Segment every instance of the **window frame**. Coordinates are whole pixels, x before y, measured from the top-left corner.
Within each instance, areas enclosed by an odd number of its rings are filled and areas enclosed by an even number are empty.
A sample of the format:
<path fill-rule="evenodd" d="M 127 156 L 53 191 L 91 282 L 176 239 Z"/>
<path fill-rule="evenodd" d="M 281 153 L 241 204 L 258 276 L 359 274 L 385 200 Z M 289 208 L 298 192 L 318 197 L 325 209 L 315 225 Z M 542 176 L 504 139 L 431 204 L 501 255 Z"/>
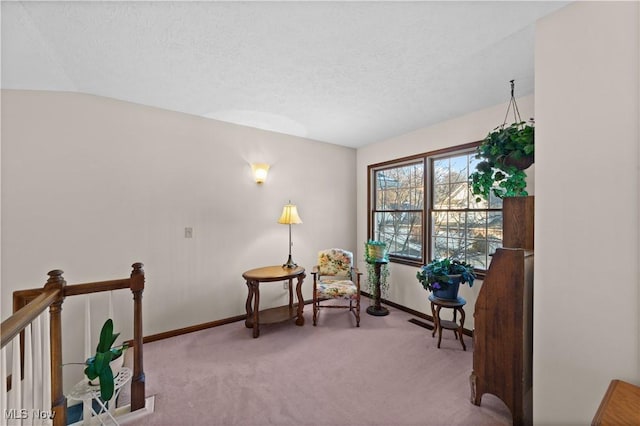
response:
<path fill-rule="evenodd" d="M 381 171 L 421 162 L 423 166 L 423 192 L 424 196 L 422 210 L 422 247 L 420 259 L 412 259 L 389 254 L 390 262 L 419 267 L 425 264 L 432 251 L 432 219 L 434 196 L 432 189 L 434 174 L 432 164 L 434 160 L 470 153 L 474 151 L 483 141 L 476 141 L 463 144 L 404 157 L 373 164 L 367 165 L 367 235 L 368 239 L 373 239 L 375 223 L 374 218 L 377 210 L 375 210 L 376 190 L 375 173 Z M 480 279 L 484 276 L 486 269 L 476 269 Z M 488 208 L 482 211 L 502 211 L 502 209 Z M 466 212 L 473 209 L 464 209 L 460 212 Z"/>
<path fill-rule="evenodd" d="M 424 230 L 427 223 L 425 216 L 425 206 L 427 202 L 426 183 L 427 179 L 424 178 L 426 170 L 426 158 L 419 156 L 412 156 L 388 162 L 380 163 L 380 167 L 372 168 L 373 165 L 368 166 L 368 182 L 369 192 L 368 208 L 369 212 L 368 217 L 368 239 L 374 239 L 375 229 L 375 224 L 374 215 L 379 210 L 373 210 L 373 204 L 375 204 L 376 193 L 375 174 L 376 172 L 422 163 L 423 171 L 423 205 L 421 210 L 414 209 L 410 210 L 394 210 L 397 212 L 412 212 L 419 211 L 422 215 L 421 226 L 423 230 L 422 234 L 423 240 L 422 246 L 424 247 Z M 389 253 L 389 260 L 398 263 L 410 265 L 418 264 L 418 260 L 397 256 Z M 424 257 L 424 249 L 422 250 L 420 262 Z M 371 185 L 373 180 L 373 188 Z"/>

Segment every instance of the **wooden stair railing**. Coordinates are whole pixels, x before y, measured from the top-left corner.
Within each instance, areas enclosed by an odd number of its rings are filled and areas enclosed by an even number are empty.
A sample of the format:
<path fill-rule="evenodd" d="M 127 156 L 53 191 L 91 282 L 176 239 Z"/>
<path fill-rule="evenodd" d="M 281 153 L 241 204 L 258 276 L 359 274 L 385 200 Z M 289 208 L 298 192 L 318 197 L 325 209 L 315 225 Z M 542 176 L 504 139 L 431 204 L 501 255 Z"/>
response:
<path fill-rule="evenodd" d="M 145 378 L 143 366 L 142 297 L 145 281 L 142 263 L 133 263 L 130 278 L 73 285 L 67 285 L 62 275 L 64 271 L 56 270 L 48 272 L 49 278 L 43 288 L 14 291 L 13 304 L 14 314 L 0 325 L 1 347 L 3 348 L 41 314 L 49 307 L 50 326 L 51 400 L 54 426 L 66 426 L 66 398 L 63 392 L 62 369 L 62 324 L 61 317 L 62 307 L 65 297 L 130 288 L 133 295 L 134 307 L 133 341 L 131 345 L 134 349 L 133 374 L 131 385 L 131 412 L 145 407 Z M 23 350 L 24 343 L 22 334 L 21 339 L 21 375 L 24 368 Z M 22 379 L 13 373 L 10 381 Z"/>

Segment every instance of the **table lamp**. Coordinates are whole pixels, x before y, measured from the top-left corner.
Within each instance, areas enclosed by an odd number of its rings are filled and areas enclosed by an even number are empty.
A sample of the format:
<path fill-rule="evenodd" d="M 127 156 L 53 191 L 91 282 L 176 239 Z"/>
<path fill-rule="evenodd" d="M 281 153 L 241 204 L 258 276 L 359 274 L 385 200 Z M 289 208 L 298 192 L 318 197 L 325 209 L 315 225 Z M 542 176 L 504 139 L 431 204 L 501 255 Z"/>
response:
<path fill-rule="evenodd" d="M 291 224 L 301 224 L 302 222 L 298 214 L 296 205 L 295 205 L 290 202 L 283 207 L 282 213 L 277 223 L 289 225 L 289 253 L 287 262 L 281 266 L 288 268 L 294 268 L 298 265 L 293 262 L 291 254 L 292 241 L 291 238 Z"/>

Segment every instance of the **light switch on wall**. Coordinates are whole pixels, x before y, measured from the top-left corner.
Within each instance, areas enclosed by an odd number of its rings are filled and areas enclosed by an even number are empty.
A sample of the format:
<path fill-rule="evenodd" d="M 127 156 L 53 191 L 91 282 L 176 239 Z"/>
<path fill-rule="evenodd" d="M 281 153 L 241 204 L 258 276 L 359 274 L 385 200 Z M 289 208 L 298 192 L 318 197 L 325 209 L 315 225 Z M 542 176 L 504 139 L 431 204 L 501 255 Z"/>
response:
<path fill-rule="evenodd" d="M 187 238 L 193 238 L 193 228 L 191 227 L 185 227 L 184 233 L 184 237 Z"/>

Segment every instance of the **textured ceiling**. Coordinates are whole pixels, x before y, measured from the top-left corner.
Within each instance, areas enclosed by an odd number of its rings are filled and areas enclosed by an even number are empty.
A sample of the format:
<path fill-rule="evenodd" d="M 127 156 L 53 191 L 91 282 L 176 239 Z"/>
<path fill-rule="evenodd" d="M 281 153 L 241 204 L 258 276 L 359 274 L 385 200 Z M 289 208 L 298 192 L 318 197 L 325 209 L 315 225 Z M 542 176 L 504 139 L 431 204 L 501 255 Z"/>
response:
<path fill-rule="evenodd" d="M 509 100 L 509 80 L 516 79 L 516 97 L 533 93 L 534 71 L 534 21 L 562 7 L 567 2 L 247 2 L 2 2 L 2 88 L 68 91 L 94 94 L 353 147 L 362 146 Z"/>

